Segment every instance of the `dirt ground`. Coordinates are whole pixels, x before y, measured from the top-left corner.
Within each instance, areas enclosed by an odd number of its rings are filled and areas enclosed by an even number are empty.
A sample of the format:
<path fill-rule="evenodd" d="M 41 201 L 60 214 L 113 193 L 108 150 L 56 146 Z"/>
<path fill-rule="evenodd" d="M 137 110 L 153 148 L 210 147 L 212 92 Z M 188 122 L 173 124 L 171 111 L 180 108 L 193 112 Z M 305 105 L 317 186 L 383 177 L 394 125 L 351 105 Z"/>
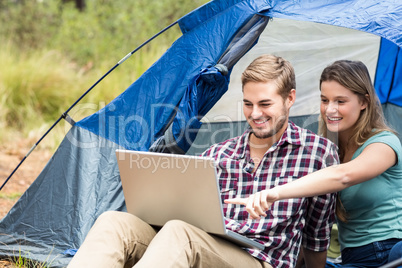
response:
<path fill-rule="evenodd" d="M 0 218 L 4 217 L 19 198 L 20 195 L 26 191 L 26 190 L 36 178 L 42 170 L 52 155 L 52 152 L 42 149 L 38 147 L 29 155 L 19 168 L 9 180 L 0 192 Z M 22 142 L 12 145 L 0 146 L 0 183 L 2 186 L 7 178 L 28 152 L 31 146 L 26 145 Z"/>
<path fill-rule="evenodd" d="M 0 260 L 0 267 L 3 268 L 12 268 L 16 267 L 15 265 L 8 261 L 4 260 Z"/>

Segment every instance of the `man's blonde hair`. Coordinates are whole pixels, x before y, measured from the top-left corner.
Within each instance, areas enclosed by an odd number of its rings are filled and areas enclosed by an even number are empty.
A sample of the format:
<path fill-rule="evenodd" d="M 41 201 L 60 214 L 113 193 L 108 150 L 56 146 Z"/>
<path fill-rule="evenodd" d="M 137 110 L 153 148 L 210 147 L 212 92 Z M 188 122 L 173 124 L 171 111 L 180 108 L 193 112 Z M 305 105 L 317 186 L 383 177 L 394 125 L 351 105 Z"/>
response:
<path fill-rule="evenodd" d="M 251 62 L 249 66 L 245 70 L 242 74 L 241 81 L 242 79 L 242 87 L 249 82 L 264 82 L 274 81 L 278 87 L 278 92 L 284 100 L 288 96 L 292 89 L 296 89 L 295 73 L 292 65 L 286 60 L 281 57 L 276 56 L 272 55 L 261 55 Z"/>

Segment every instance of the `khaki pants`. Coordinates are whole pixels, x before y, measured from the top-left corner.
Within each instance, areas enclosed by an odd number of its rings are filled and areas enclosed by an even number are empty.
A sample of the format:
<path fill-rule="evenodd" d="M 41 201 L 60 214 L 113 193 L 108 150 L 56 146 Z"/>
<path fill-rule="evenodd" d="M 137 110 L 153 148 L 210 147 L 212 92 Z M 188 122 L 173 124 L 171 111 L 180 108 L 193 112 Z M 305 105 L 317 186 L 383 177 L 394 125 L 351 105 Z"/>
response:
<path fill-rule="evenodd" d="M 218 237 L 210 235 L 198 228 L 179 220 L 170 221 L 158 231 L 138 218 L 128 213 L 108 211 L 102 214 L 91 229 L 82 245 L 70 263 L 68 268 L 81 267 L 142 267 L 146 268 L 161 267 L 220 267 L 249 267 L 260 267 L 273 268 L 268 263 L 258 260 L 237 246 Z"/>

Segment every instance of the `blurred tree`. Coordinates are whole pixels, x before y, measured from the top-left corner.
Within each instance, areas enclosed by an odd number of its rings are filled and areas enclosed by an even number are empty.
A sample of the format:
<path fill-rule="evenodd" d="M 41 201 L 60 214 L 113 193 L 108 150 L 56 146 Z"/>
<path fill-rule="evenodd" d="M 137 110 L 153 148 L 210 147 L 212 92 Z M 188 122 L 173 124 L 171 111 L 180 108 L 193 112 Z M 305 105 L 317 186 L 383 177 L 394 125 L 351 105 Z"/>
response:
<path fill-rule="evenodd" d="M 85 0 L 62 0 L 63 5 L 64 4 L 69 2 L 73 2 L 75 3 L 75 7 L 81 12 L 85 10 L 86 5 Z"/>

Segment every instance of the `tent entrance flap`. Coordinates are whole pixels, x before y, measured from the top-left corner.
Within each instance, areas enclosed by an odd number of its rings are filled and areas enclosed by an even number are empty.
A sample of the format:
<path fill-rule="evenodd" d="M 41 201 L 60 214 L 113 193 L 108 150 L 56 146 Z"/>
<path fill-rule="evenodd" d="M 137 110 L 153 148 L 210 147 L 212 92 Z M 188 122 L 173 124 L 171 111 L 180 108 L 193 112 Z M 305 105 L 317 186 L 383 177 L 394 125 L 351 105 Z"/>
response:
<path fill-rule="evenodd" d="M 256 14 L 240 29 L 228 46 L 215 66 L 205 68 L 191 80 L 184 95 L 179 104 L 172 122 L 163 134 L 150 146 L 149 151 L 182 154 L 186 153 L 195 139 L 202 123 L 200 121 L 204 116 L 222 96 L 228 89 L 229 79 L 232 67 L 237 63 L 239 59 L 251 49 L 257 42 L 260 35 L 264 30 L 268 23 L 269 17 Z"/>

